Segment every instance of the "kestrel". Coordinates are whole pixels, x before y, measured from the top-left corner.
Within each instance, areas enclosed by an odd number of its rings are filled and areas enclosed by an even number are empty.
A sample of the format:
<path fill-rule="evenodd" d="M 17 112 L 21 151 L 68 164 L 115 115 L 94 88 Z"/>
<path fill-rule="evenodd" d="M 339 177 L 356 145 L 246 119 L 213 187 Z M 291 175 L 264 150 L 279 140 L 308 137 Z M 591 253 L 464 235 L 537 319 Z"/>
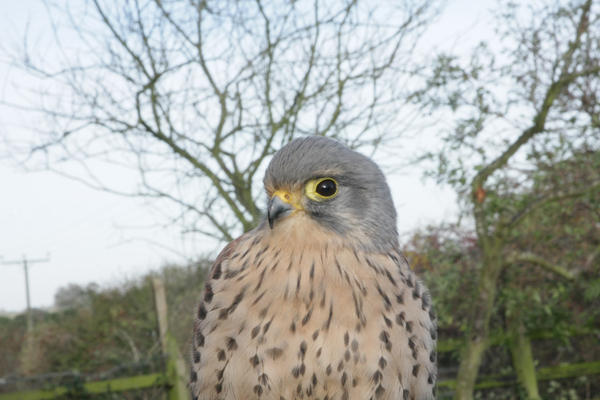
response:
<path fill-rule="evenodd" d="M 230 243 L 219 255 L 209 274 L 194 325 L 191 382 L 192 398 L 201 400 L 264 399 L 337 399 L 433 399 L 436 376 L 436 325 L 429 294 L 411 270 L 399 249 L 395 208 L 384 175 L 372 160 L 336 141 L 322 137 L 305 137 L 291 142 L 275 154 L 266 171 L 264 184 L 268 198 L 267 216 L 259 226 Z"/>

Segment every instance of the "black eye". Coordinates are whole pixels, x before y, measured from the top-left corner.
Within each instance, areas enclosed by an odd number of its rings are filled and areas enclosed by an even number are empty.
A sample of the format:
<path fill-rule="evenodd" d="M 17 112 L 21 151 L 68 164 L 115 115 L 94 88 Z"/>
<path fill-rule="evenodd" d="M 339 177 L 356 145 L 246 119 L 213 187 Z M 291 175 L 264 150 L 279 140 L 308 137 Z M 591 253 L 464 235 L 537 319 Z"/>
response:
<path fill-rule="evenodd" d="M 337 190 L 337 186 L 335 182 L 331 179 L 325 179 L 323 180 L 317 184 L 315 191 L 320 195 L 323 197 L 330 197 L 336 194 Z"/>

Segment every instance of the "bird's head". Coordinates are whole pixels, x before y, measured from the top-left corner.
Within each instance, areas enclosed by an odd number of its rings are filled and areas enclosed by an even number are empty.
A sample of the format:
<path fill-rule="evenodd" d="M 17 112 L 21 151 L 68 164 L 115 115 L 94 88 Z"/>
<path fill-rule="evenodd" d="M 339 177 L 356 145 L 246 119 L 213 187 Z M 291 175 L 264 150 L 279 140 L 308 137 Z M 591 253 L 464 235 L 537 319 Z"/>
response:
<path fill-rule="evenodd" d="M 309 217 L 311 221 L 367 250 L 388 250 L 397 246 L 396 214 L 389 188 L 383 174 L 377 165 L 369 158 L 350 149 L 341 143 L 324 137 L 312 136 L 294 140 L 279 150 L 272 159 L 265 174 L 264 183 L 268 198 L 267 220 L 271 230 L 276 231 L 277 227 L 302 218 Z"/>

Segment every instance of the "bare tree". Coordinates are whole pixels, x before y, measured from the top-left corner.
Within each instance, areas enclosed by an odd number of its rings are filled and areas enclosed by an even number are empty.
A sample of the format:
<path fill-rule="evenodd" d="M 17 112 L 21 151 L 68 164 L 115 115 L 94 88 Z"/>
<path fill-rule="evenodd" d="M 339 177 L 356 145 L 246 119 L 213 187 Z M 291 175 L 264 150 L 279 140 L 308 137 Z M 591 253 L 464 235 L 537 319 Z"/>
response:
<path fill-rule="evenodd" d="M 397 139 L 402 131 L 402 108 L 406 103 L 405 81 L 410 76 L 411 50 L 438 9 L 428 0 L 409 0 L 397 2 L 337 1 L 180 1 L 136 0 L 120 2 L 93 0 L 74 10 L 69 2 L 47 5 L 54 27 L 53 45 L 58 51 L 50 57 L 25 40 L 19 51 L 10 53 L 11 63 L 29 79 L 22 92 L 35 94 L 25 102 L 3 101 L 3 105 L 39 115 L 44 126 L 35 126 L 33 140 L 21 145 L 28 153 L 27 164 L 59 171 L 100 189 L 167 200 L 179 206 L 175 220 L 185 221 L 187 229 L 224 240 L 255 226 L 261 217 L 259 181 L 265 162 L 274 151 L 298 135 L 327 135 L 347 142 L 351 147 L 374 146 Z M 140 184 L 133 192 L 116 188 L 102 178 L 101 162 L 137 169 Z M 83 174 L 73 174 L 65 164 L 81 163 Z"/>
<path fill-rule="evenodd" d="M 426 159 L 435 161 L 433 173 L 439 181 L 452 185 L 462 197 L 463 211 L 473 221 L 482 258 L 466 334 L 466 341 L 460 364 L 455 399 L 472 399 L 476 379 L 488 342 L 489 327 L 494 310 L 501 271 L 510 263 L 519 263 L 544 268 L 563 278 L 572 279 L 574 274 L 566 267 L 553 264 L 542 254 L 512 252 L 511 241 L 520 224 L 541 207 L 567 199 L 600 193 L 600 182 L 596 177 L 570 180 L 561 185 L 539 185 L 540 170 L 546 172 L 570 160 L 593 158 L 600 149 L 600 105 L 598 101 L 600 86 L 600 8 L 590 0 L 566 2 L 529 2 L 519 5 L 513 2 L 504 3 L 498 15 L 499 43 L 483 43 L 474 51 L 469 61 L 446 55 L 440 56 L 434 64 L 427 88 L 415 98 L 432 112 L 447 116 L 450 127 L 444 136 L 443 147 L 427 155 Z M 530 398 L 539 398 L 530 346 L 522 340 L 523 346 L 513 353 L 520 380 Z M 517 326 L 513 331 L 524 339 L 523 326 Z M 526 196 L 514 196 L 519 193 L 530 193 Z"/>

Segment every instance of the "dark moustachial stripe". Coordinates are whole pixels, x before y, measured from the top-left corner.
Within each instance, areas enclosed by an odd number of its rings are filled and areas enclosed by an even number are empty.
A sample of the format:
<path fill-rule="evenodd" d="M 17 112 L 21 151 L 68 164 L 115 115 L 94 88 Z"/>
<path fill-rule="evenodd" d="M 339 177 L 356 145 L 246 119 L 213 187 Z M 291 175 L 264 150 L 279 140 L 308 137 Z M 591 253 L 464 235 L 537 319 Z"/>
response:
<path fill-rule="evenodd" d="M 205 286 L 205 289 L 204 302 L 210 304 L 211 300 L 212 301 L 214 294 L 212 288 L 212 287 L 208 282 Z"/>
<path fill-rule="evenodd" d="M 206 318 L 207 312 L 206 308 L 204 304 L 205 303 L 201 303 L 198 309 L 198 311 L 197 315 L 198 319 L 203 320 Z"/>
<path fill-rule="evenodd" d="M 222 273 L 221 262 L 217 263 L 219 264 L 216 264 L 213 270 L 212 279 L 216 280 L 220 279 Z"/>

